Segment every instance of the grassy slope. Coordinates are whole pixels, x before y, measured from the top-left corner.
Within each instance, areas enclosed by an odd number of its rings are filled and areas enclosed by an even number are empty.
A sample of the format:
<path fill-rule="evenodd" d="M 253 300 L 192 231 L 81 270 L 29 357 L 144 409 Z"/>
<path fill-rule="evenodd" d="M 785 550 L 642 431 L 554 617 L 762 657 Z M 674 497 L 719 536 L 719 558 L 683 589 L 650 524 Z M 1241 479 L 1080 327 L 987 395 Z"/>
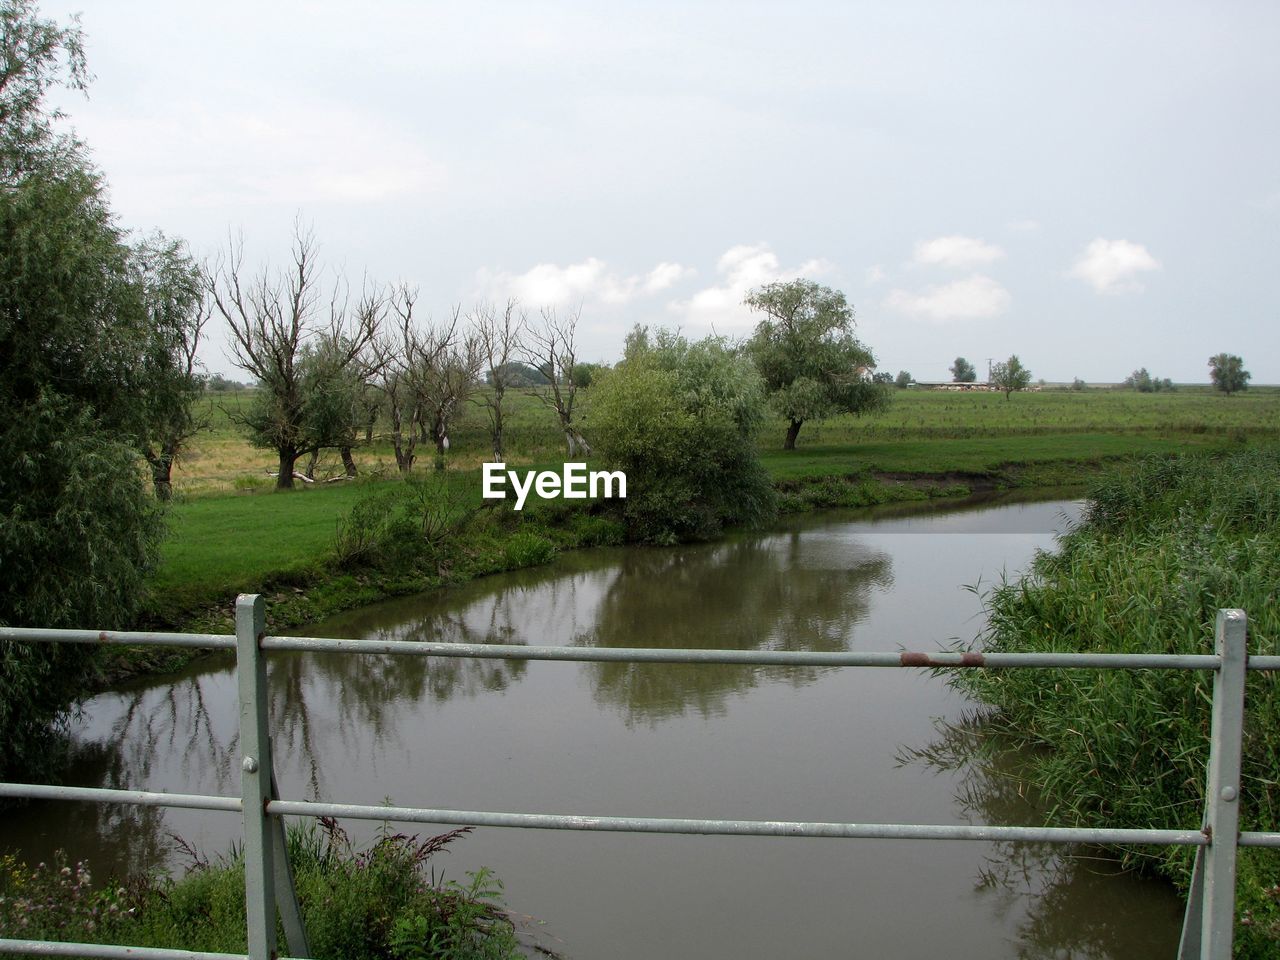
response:
<path fill-rule="evenodd" d="M 797 451 L 781 451 L 782 424 L 762 437 L 762 460 L 780 485 L 793 487 L 830 477 L 869 477 L 877 474 L 986 475 L 999 482 L 1017 482 L 1009 464 L 1033 465 L 1021 474 L 1023 481 L 1060 483 L 1074 477 L 1077 464 L 1136 454 L 1215 450 L 1264 441 L 1280 432 L 1280 391 L 1258 390 L 1231 398 L 1187 391 L 1155 395 L 1103 391 L 1024 394 L 1007 401 L 999 394 L 957 394 L 900 390 L 889 411 L 872 419 L 841 417 L 805 427 Z M 376 443 L 357 454 L 367 478 L 358 483 L 302 485 L 293 494 L 273 494 L 264 472 L 272 457 L 245 444 L 223 410 L 179 476 L 180 501 L 171 513 L 171 534 L 152 582 L 154 615 L 160 623 L 181 620 L 184 612 L 272 582 L 309 582 L 331 552 L 337 524 L 359 499 L 397 482 L 387 445 Z M 553 467 L 563 459 L 554 422 L 533 395 L 516 395 L 508 429 L 512 464 Z M 455 432 L 449 474 L 475 491 L 487 446 L 485 415 L 473 407 Z M 864 484 L 844 503 L 875 502 L 878 495 Z M 218 403 L 233 412 L 247 397 L 243 393 L 222 398 Z M 430 453 L 424 453 L 419 470 L 430 472 Z"/>

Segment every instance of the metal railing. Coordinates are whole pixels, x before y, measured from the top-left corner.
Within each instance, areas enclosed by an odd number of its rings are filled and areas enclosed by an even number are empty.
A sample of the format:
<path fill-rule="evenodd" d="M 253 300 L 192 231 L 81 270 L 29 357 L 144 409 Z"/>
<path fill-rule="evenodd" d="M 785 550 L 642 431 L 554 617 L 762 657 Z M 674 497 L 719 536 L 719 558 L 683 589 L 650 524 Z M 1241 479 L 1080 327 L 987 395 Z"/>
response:
<path fill-rule="evenodd" d="M 0 797 L 177 807 L 241 813 L 243 819 L 248 960 L 274 960 L 278 955 L 277 914 L 291 957 L 307 958 L 310 952 L 287 857 L 282 816 L 300 816 L 561 830 L 710 835 L 959 840 L 1196 846 L 1197 850 L 1178 960 L 1228 960 L 1232 949 L 1237 848 L 1241 846 L 1280 847 L 1280 832 L 1240 832 L 1238 825 L 1246 670 L 1280 671 L 1280 656 L 1247 657 L 1247 618 L 1242 610 L 1219 610 L 1216 625 L 1216 647 L 1213 655 L 900 652 L 808 652 L 499 645 L 279 637 L 266 636 L 263 598 L 254 594 L 237 599 L 235 635 L 0 628 L 0 641 L 156 645 L 236 650 L 241 760 L 241 796 L 230 797 L 0 782 Z M 1069 668 L 1215 671 L 1204 819 L 1200 830 L 645 818 L 444 809 L 299 801 L 280 798 L 275 779 L 269 734 L 266 657 L 268 651 L 303 651 L 482 659 L 889 668 Z M 225 960 L 246 955 L 33 940 L 0 939 L 0 953 L 150 960 Z"/>

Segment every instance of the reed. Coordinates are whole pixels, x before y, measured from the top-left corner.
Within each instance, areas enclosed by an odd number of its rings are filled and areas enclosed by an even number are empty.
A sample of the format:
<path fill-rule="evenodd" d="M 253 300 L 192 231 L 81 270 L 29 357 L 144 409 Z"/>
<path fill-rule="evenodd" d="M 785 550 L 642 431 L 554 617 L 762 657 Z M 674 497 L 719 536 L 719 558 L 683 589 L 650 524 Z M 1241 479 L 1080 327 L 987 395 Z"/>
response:
<path fill-rule="evenodd" d="M 1280 453 L 1250 450 L 1220 458 L 1151 459 L 1099 479 L 1080 524 L 1060 539 L 1057 552 L 1040 554 L 1027 576 L 995 586 L 985 597 L 989 619 L 978 643 L 988 651 L 1212 653 L 1216 612 L 1221 607 L 1242 607 L 1249 615 L 1249 649 L 1252 654 L 1276 654 L 1280 623 L 1275 593 L 1280 571 Z M 1203 810 L 1212 677 L 1198 672 L 1081 671 L 967 671 L 954 674 L 953 682 L 993 709 L 988 724 L 998 743 L 1029 748 L 1034 756 L 1026 775 L 1049 800 L 1054 823 L 1199 829 Z M 1249 675 L 1243 773 L 1242 829 L 1275 830 L 1280 820 L 1280 679 L 1271 673 Z M 1237 956 L 1274 957 L 1280 933 L 1280 858 L 1272 851 L 1242 850 Z M 1127 862 L 1158 869 L 1181 884 L 1189 878 L 1190 854 L 1186 848 L 1155 853 L 1148 848 L 1122 851 Z"/>

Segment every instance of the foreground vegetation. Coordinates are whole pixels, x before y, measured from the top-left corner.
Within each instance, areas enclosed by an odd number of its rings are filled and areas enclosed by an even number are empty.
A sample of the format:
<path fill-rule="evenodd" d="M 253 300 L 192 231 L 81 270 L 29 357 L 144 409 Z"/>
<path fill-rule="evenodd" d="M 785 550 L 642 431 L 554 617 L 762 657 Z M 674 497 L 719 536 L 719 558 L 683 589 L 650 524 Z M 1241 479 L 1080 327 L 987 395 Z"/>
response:
<path fill-rule="evenodd" d="M 469 875 L 466 884 L 442 880 L 430 866 L 431 857 L 472 828 L 464 828 L 423 840 L 386 831 L 371 848 L 357 852 L 336 822 L 324 820 L 321 827 L 290 831 L 288 847 L 304 923 L 315 960 L 493 960 L 522 956 L 514 925 L 501 904 L 501 883 L 485 868 Z M 10 855 L 0 858 L 0 930 L 21 938 L 235 953 L 246 951 L 244 859 L 231 855 L 212 864 L 195 856 L 191 870 L 178 882 L 158 875 L 95 885 L 84 863 L 23 865 Z"/>
<path fill-rule="evenodd" d="M 1274 587 L 1280 579 L 1280 452 L 1244 451 L 1221 459 L 1148 460 L 1101 480 L 1093 490 L 1083 523 L 1062 540 L 1058 553 L 1040 555 L 1030 575 L 997 588 L 988 598 L 990 621 L 981 643 L 989 651 L 1212 653 L 1217 609 L 1241 606 L 1249 616 L 1249 649 L 1252 654 L 1275 654 L 1280 646 L 1280 613 Z M 1203 810 L 1212 677 L 1198 671 L 965 671 L 954 674 L 954 683 L 996 709 L 988 721 L 1000 744 L 1032 748 L 1029 777 L 1051 802 L 1054 823 L 1199 829 Z M 1252 674 L 1248 678 L 1241 813 L 1241 829 L 1274 830 L 1280 821 L 1280 784 L 1274 759 L 1280 754 L 1280 683 L 1273 674 Z M 1280 931 L 1280 858 L 1274 850 L 1241 849 L 1237 956 L 1275 957 Z M 1190 848 L 1125 850 L 1127 861 L 1144 863 L 1185 885 L 1190 876 Z"/>

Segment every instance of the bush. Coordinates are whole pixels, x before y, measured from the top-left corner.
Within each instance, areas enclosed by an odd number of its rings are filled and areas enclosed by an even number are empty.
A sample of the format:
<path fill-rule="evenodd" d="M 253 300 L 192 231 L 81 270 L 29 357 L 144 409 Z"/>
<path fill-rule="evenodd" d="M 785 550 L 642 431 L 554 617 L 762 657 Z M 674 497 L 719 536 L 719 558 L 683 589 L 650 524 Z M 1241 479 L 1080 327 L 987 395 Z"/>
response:
<path fill-rule="evenodd" d="M 371 566 L 381 569 L 401 569 L 436 560 L 474 513 L 461 482 L 443 473 L 435 473 L 424 479 L 410 478 L 391 490 L 380 490 L 358 501 L 347 515 L 338 521 L 334 544 L 335 560 L 340 568 Z"/>
<path fill-rule="evenodd" d="M 732 351 L 721 338 L 710 337 L 694 344 L 666 330 L 651 338 L 647 330 L 637 329 L 628 339 L 624 360 L 611 370 L 602 372 L 593 392 L 592 420 L 598 449 L 611 466 L 627 472 L 629 493 L 623 511 L 632 539 L 663 543 L 714 537 L 728 524 L 756 524 L 771 518 L 777 510 L 773 487 L 756 454 L 754 435 L 767 411 L 761 381 L 749 359 Z"/>
<path fill-rule="evenodd" d="M 555 546 L 550 540 L 532 532 L 520 531 L 511 536 L 503 548 L 506 569 L 517 569 L 549 562 L 555 556 Z"/>
<path fill-rule="evenodd" d="M 486 868 L 470 875 L 468 884 L 438 881 L 429 873 L 430 857 L 472 829 L 467 827 L 427 839 L 385 832 L 368 850 L 356 851 L 335 821 L 324 819 L 321 825 L 290 831 L 288 846 L 300 908 L 316 960 L 426 960 L 430 958 L 485 960 L 522 957 L 513 925 L 500 901 L 501 885 Z M 52 865 L 25 866 L 10 855 L 0 859 L 0 930 L 24 938 L 242 953 L 246 950 L 244 866 L 240 856 L 227 857 L 211 865 L 196 857 L 191 871 L 179 882 L 156 876 L 94 887 L 86 863 L 69 866 L 61 853 Z"/>

